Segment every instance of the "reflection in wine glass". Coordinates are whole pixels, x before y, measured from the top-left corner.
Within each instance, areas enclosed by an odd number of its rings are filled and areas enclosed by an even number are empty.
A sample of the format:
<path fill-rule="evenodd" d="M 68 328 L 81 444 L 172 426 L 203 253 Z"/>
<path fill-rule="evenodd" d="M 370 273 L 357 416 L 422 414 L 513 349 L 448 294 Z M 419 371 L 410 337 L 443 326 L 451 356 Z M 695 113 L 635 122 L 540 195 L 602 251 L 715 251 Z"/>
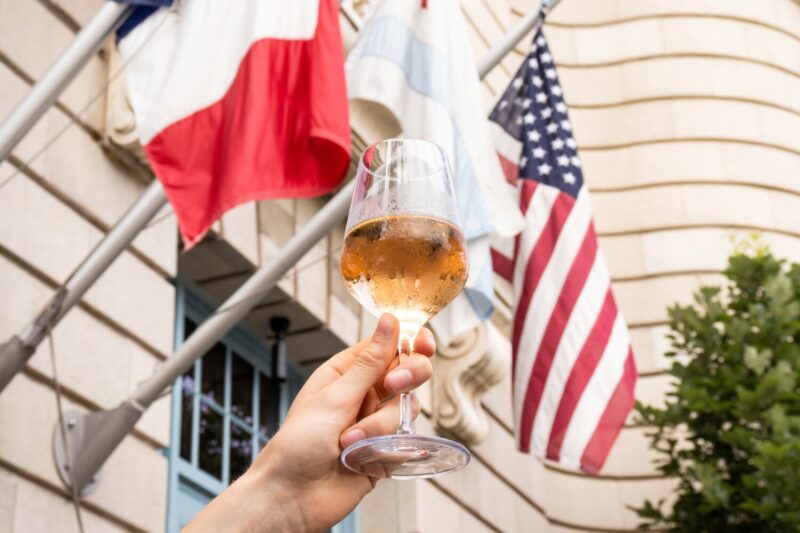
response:
<path fill-rule="evenodd" d="M 386 312 L 394 314 L 400 322 L 399 354 L 401 359 L 410 354 L 414 338 L 422 325 L 449 304 L 463 288 L 468 272 L 465 238 L 460 227 L 447 156 L 439 146 L 425 141 L 409 139 L 392 139 L 372 145 L 361 156 L 341 259 L 341 271 L 348 290 L 368 310 L 376 316 Z M 460 469 L 469 462 L 470 454 L 463 445 L 446 439 L 414 434 L 412 420 L 412 399 L 410 394 L 401 394 L 400 421 L 397 434 L 366 439 L 352 444 L 342 452 L 342 462 L 353 471 L 376 477 L 411 478 L 432 477 Z"/>

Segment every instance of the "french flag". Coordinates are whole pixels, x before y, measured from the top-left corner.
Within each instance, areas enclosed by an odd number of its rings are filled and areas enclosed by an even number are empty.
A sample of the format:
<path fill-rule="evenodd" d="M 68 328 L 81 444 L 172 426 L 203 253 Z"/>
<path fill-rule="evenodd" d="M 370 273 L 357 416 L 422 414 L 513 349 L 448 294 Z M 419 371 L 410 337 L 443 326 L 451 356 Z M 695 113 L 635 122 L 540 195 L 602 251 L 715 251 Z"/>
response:
<path fill-rule="evenodd" d="M 197 243 L 224 212 L 242 203 L 260 199 L 317 196 L 337 188 L 348 168 L 350 153 L 350 133 L 337 0 L 182 0 L 173 5 L 172 0 L 131 0 L 139 6 L 118 32 L 118 47 L 124 61 L 130 101 L 135 113 L 141 145 L 177 216 L 181 234 L 187 249 Z"/>

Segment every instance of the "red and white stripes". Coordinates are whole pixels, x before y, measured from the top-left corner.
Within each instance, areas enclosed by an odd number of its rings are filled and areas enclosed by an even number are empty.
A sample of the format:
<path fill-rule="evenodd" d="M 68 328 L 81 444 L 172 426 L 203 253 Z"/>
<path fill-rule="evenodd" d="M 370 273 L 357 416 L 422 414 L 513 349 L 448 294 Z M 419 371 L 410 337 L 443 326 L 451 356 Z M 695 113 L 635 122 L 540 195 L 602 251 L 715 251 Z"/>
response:
<path fill-rule="evenodd" d="M 511 185 L 515 186 L 526 221 L 525 229 L 515 239 L 495 242 L 493 248 L 495 271 L 512 283 L 514 291 L 514 318 L 512 334 L 513 364 L 513 403 L 519 450 L 594 474 L 601 468 L 632 406 L 636 372 L 626 324 L 615 302 L 605 261 L 599 249 L 592 219 L 588 190 L 583 188 L 576 199 L 554 187 L 527 179 L 517 179 L 520 143 L 496 125 L 494 131 L 502 164 Z"/>

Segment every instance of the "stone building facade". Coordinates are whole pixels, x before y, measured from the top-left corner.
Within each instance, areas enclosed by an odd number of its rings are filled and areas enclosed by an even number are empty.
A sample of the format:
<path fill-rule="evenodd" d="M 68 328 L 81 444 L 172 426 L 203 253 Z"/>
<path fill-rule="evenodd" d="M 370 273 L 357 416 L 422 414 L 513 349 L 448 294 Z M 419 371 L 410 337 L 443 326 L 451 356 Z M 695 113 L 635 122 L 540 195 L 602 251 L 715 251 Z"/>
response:
<path fill-rule="evenodd" d="M 639 374 L 637 398 L 658 403 L 669 384 L 663 372 L 667 305 L 688 299 L 700 283 L 717 283 L 734 239 L 758 232 L 778 255 L 800 261 L 800 6 L 793 0 L 563 0 L 548 18 L 545 31 L 556 60 L 592 196 L 596 225 L 619 303 L 629 323 Z M 442 347 L 433 384 L 420 391 L 424 411 L 419 423 L 421 432 L 447 431 L 472 442 L 473 462 L 462 472 L 433 481 L 383 482 L 361 505 L 355 520 L 359 531 L 435 532 L 464 531 L 628 531 L 636 528 L 636 516 L 625 506 L 668 494 L 673 482 L 654 471 L 642 427 L 626 425 L 601 475 L 589 477 L 516 453 L 511 428 L 508 333 L 510 310 L 501 304 L 490 325 L 450 347 Z M 134 128 L 116 77 L 119 66 L 110 43 L 88 65 L 0 168 L 0 182 L 16 173 L 0 192 L 0 340 L 20 330 L 147 186 L 150 173 L 135 156 Z M 259 266 L 265 264 L 324 203 L 325 199 L 268 201 L 241 207 L 224 216 L 206 241 L 188 254 L 178 251 L 175 219 L 164 209 L 53 332 L 56 362 L 66 408 L 85 412 L 115 406 L 172 353 L 185 301 L 176 295 L 189 290 L 212 305 L 218 304 Z M 57 475 L 52 456 L 52 439 L 57 416 L 50 351 L 44 342 L 22 374 L 0 396 L 0 532 L 76 531 L 72 502 Z M 315 246 L 247 318 L 241 331 L 268 347 L 271 316 L 290 318 L 288 346 L 295 370 L 305 371 L 368 332 L 374 321 L 346 294 L 336 267 L 344 229 L 341 225 Z M 87 531 L 163 531 L 174 502 L 175 395 L 168 392 L 148 412 L 105 465 L 97 489 L 85 498 L 82 511 Z M 0 116 L 6 115 L 102 4 L 102 0 L 0 0 Z M 537 0 L 462 0 L 477 59 L 498 41 Z M 485 79 L 483 104 L 488 111 L 525 55 L 527 38 Z M 388 133 L 387 125 L 376 115 L 353 114 L 354 151 Z M 447 382 L 466 382 L 472 402 L 448 403 Z M 346 46 L 356 37 L 359 2 L 350 16 L 340 18 Z"/>

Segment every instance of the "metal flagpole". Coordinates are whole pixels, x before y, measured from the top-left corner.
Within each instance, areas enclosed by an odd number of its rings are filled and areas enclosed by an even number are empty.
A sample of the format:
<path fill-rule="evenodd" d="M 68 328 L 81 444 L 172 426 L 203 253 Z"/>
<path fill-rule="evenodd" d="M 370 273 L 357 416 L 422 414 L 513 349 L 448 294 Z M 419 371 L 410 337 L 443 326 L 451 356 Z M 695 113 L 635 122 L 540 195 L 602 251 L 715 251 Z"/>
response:
<path fill-rule="evenodd" d="M 154 181 L 137 201 L 122 217 L 97 246 L 73 273 L 63 287 L 58 290 L 40 313 L 19 335 L 15 335 L 0 346 L 0 394 L 17 373 L 21 371 L 45 336 L 48 327 L 52 327 L 77 303 L 96 280 L 130 243 L 147 223 L 163 206 L 167 200 L 159 182 Z M 6 157 L 27 132 L 44 113 L 107 37 L 129 16 L 133 9 L 131 5 L 108 0 L 98 13 L 78 34 L 70 45 L 51 68 L 35 85 L 17 107 L 0 126 L 0 162 Z"/>
<path fill-rule="evenodd" d="M 70 478 L 65 469 L 65 450 L 69 450 L 72 468 L 72 476 L 81 491 L 91 489 L 100 468 L 134 426 L 143 413 L 175 379 L 188 369 L 196 359 L 236 325 L 277 283 L 291 268 L 300 259 L 339 222 L 347 216 L 354 185 L 352 180 L 342 188 L 316 215 L 285 244 L 279 256 L 260 268 L 231 296 L 224 302 L 216 312 L 198 327 L 163 365 L 126 400 L 112 410 L 95 412 L 87 415 L 74 413 L 68 436 L 69 446 L 64 448 L 57 431 L 55 449 L 62 481 L 68 487 Z M 482 79 L 515 45 L 518 41 L 534 28 L 539 19 L 538 12 L 533 16 L 526 16 L 510 34 L 516 36 L 516 40 L 506 39 L 487 54 L 486 59 L 481 61 L 479 73 Z"/>
<path fill-rule="evenodd" d="M 541 6 L 541 10 L 532 10 L 522 18 L 515 28 L 508 32 L 500 43 L 485 54 L 478 63 L 478 68 L 479 76 L 483 79 L 521 40 L 530 30 L 538 31 L 538 25 L 542 14 L 545 15 L 551 11 L 561 0 L 543 0 Z"/>
<path fill-rule="evenodd" d="M 108 0 L 94 18 L 82 28 L 69 46 L 3 122 L 0 126 L 0 163 L 4 160 L 21 139 L 56 100 L 61 93 L 100 46 L 105 39 L 123 23 L 133 10 L 133 6 Z"/>

